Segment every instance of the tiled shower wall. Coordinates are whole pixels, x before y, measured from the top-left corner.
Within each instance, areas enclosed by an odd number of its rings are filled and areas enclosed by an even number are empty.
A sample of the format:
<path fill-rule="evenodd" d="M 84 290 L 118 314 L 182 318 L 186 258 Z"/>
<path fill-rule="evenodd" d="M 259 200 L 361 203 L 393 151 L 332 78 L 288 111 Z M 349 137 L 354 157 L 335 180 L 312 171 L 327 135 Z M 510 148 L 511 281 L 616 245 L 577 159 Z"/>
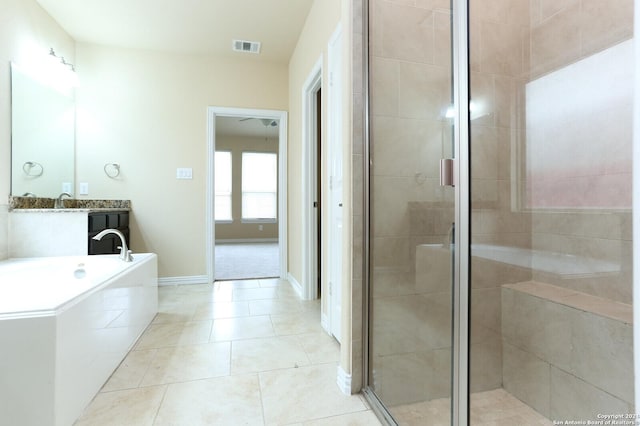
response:
<path fill-rule="evenodd" d="M 627 208 L 615 210 L 585 208 L 567 212 L 537 211 L 533 214 L 532 227 L 532 244 L 535 249 L 558 252 L 594 259 L 612 262 L 619 266 L 619 272 L 602 276 L 579 277 L 564 279 L 543 272 L 534 272 L 533 279 L 630 304 L 632 297 L 632 248 L 631 205 Z M 535 0 L 531 15 L 530 50 L 531 66 L 530 79 L 561 68 L 630 39 L 633 35 L 634 2 L 630 0 L 619 0 L 608 2 L 596 0 L 547 1 Z M 629 122 L 610 130 L 611 140 L 601 141 L 610 149 L 623 150 L 631 159 L 631 115 L 629 112 Z M 631 161 L 607 172 L 620 175 L 631 185 Z M 576 156 L 588 157 L 594 166 L 598 165 L 599 157 L 588 145 L 584 146 Z M 589 132 L 589 122 L 581 122 L 578 128 L 570 130 L 578 137 L 583 132 Z M 597 167 L 593 167 L 594 177 L 604 179 Z M 579 189 L 578 197 L 585 195 L 588 189 Z M 608 112 L 602 109 L 599 113 L 604 115 Z"/>

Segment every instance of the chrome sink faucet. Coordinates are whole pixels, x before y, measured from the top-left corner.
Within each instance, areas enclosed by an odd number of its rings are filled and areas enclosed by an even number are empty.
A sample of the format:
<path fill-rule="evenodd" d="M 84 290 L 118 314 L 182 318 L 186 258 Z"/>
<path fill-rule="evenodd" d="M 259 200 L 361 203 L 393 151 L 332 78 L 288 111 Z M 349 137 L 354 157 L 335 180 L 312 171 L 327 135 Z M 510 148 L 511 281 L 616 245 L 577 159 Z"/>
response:
<path fill-rule="evenodd" d="M 121 246 L 116 247 L 121 250 L 119 257 L 122 260 L 126 262 L 133 262 L 132 252 L 127 246 L 125 237 L 122 232 L 116 229 L 105 229 L 93 237 L 94 240 L 101 240 L 105 235 L 110 234 L 115 234 L 120 238 L 121 242 Z"/>
<path fill-rule="evenodd" d="M 55 201 L 54 206 L 54 208 L 59 209 L 64 208 L 64 202 L 63 197 L 66 196 L 70 198 L 72 197 L 72 195 L 66 192 L 62 192 Z"/>

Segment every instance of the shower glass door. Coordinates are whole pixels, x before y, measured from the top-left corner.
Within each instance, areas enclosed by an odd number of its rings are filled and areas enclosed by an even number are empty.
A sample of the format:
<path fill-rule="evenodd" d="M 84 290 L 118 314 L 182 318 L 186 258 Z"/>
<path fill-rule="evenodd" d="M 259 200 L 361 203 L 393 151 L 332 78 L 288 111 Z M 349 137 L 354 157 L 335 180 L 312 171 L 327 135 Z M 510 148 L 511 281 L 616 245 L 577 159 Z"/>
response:
<path fill-rule="evenodd" d="M 385 414 L 400 424 L 415 425 L 434 424 L 450 424 L 452 407 L 452 343 L 455 188 L 441 181 L 440 160 L 452 158 L 454 154 L 453 134 L 454 124 L 451 40 L 452 13 L 449 1 L 400 2 L 383 0 L 370 0 L 369 4 L 370 146 L 371 167 L 369 173 L 370 196 L 369 321 L 368 386 L 384 407 Z"/>
<path fill-rule="evenodd" d="M 483 0 L 368 0 L 369 90 L 369 239 L 367 393 L 391 425 L 491 425 L 605 424 L 608 419 L 634 419 L 632 181 L 634 53 L 633 34 L 634 1 L 605 2 L 596 0 L 495 2 Z M 456 187 L 447 186 L 440 159 L 455 157 Z"/>

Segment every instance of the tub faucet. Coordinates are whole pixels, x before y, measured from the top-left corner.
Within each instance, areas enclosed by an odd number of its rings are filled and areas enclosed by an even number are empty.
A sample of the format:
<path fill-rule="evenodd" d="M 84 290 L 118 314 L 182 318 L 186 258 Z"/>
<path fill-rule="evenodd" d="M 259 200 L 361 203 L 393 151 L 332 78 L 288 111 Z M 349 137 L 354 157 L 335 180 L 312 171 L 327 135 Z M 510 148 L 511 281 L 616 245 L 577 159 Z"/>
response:
<path fill-rule="evenodd" d="M 125 236 L 123 235 L 121 231 L 114 229 L 105 229 L 93 237 L 94 240 L 101 240 L 105 235 L 110 234 L 115 234 L 120 238 L 121 242 L 121 246 L 116 247 L 121 250 L 119 257 L 122 260 L 126 262 L 133 262 L 132 251 L 128 249 L 126 242 Z"/>
<path fill-rule="evenodd" d="M 62 192 L 55 201 L 54 206 L 54 208 L 58 209 L 60 208 L 64 208 L 64 202 L 63 197 L 66 196 L 71 198 L 72 197 L 71 194 L 70 194 L 66 192 Z"/>

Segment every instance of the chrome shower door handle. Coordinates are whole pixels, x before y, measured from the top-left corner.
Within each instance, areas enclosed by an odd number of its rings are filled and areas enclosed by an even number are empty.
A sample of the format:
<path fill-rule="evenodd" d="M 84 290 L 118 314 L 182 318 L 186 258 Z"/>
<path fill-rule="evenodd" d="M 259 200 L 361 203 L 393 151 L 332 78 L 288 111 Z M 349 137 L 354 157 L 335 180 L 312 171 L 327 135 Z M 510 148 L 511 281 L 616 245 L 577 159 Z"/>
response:
<path fill-rule="evenodd" d="M 440 159 L 440 186 L 448 186 L 455 187 L 454 174 L 455 160 L 450 158 L 445 159 Z"/>

